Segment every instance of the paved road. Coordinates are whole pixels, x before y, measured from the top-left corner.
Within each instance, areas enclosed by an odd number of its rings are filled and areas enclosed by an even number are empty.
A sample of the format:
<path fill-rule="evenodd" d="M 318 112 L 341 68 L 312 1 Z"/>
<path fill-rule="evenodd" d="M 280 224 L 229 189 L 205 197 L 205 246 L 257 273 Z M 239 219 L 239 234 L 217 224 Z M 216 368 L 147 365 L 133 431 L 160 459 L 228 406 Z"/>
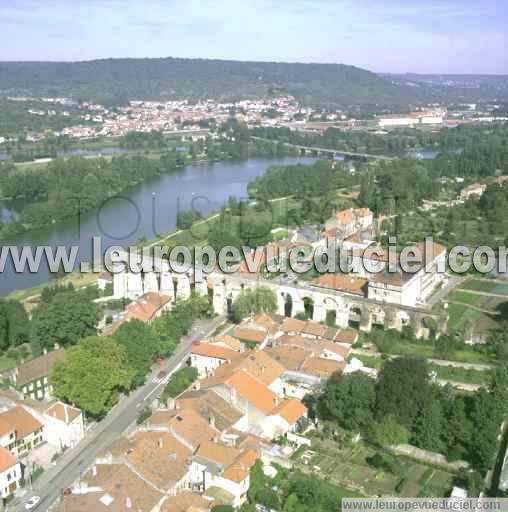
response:
<path fill-rule="evenodd" d="M 196 322 L 188 335 L 183 338 L 176 351 L 161 367 L 157 366 L 147 378 L 146 384 L 121 400 L 112 410 L 105 419 L 95 425 L 82 442 L 72 450 L 68 450 L 59 460 L 57 464 L 43 473 L 35 482 L 33 490 L 29 491 L 22 499 L 16 499 L 9 507 L 9 511 L 24 511 L 24 504 L 31 496 L 36 495 L 40 496 L 41 500 L 34 511 L 38 512 L 47 511 L 50 505 L 55 502 L 62 493 L 64 489 L 72 485 L 93 463 L 97 455 L 106 448 L 116 439 L 135 421 L 140 410 L 149 405 L 165 385 L 169 377 L 161 382 L 155 382 L 154 378 L 162 368 L 169 373 L 176 370 L 188 357 L 192 342 L 206 337 L 213 333 L 224 321 L 224 317 L 218 317 L 213 319 Z"/>

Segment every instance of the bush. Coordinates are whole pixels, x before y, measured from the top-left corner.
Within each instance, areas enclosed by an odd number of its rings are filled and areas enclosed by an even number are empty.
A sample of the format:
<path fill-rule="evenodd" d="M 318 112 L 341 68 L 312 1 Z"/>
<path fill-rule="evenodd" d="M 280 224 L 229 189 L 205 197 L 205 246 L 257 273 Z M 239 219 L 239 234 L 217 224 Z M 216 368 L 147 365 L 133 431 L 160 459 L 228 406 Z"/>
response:
<path fill-rule="evenodd" d="M 381 453 L 377 452 L 373 456 L 366 459 L 369 465 L 382 470 L 387 471 L 395 475 L 403 476 L 403 472 L 400 464 L 395 457 L 385 453 Z"/>
<path fill-rule="evenodd" d="M 139 412 L 139 413 L 136 420 L 137 425 L 141 425 L 143 423 L 150 417 L 152 413 L 151 408 L 147 406 Z"/>
<path fill-rule="evenodd" d="M 167 401 L 168 398 L 175 398 L 188 388 L 196 380 L 198 376 L 198 372 L 195 368 L 191 367 L 186 367 L 179 370 L 173 374 L 169 382 L 164 389 L 161 398 L 163 401 Z"/>
<path fill-rule="evenodd" d="M 408 429 L 399 423 L 395 417 L 391 415 L 387 415 L 378 423 L 372 425 L 371 430 L 371 435 L 376 442 L 382 446 L 388 446 L 408 443 L 410 436 Z"/>

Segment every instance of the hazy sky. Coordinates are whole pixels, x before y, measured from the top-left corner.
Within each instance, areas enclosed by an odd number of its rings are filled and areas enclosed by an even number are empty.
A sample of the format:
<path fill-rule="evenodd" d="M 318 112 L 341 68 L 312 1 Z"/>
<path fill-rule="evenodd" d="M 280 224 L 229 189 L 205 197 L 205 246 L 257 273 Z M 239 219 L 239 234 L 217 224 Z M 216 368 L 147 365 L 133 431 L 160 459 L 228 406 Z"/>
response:
<path fill-rule="evenodd" d="M 0 0 L 0 60 L 83 60 L 112 57 L 195 57 L 252 60 L 346 63 L 380 72 L 489 73 L 508 73 L 508 0 L 176 0 Z"/>

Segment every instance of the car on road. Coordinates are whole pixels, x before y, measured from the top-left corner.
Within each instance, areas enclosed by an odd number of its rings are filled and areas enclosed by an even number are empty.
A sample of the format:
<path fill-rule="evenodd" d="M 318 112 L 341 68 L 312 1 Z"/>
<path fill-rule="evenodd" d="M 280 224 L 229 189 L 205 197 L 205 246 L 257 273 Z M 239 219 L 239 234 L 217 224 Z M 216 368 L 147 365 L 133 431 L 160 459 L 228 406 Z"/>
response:
<path fill-rule="evenodd" d="M 40 496 L 32 496 L 25 504 L 24 506 L 26 510 L 30 510 L 36 507 L 40 500 Z"/>

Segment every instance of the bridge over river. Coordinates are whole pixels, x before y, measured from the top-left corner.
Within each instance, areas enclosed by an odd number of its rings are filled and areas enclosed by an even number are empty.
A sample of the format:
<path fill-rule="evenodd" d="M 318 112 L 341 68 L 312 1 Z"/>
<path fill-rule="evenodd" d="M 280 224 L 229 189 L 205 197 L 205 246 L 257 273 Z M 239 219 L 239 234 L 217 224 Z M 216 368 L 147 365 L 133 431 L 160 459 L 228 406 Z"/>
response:
<path fill-rule="evenodd" d="M 341 155 L 354 158 L 383 160 L 387 161 L 396 160 L 397 157 L 382 155 L 338 150 L 334 149 L 315 147 L 282 142 L 286 146 L 296 148 L 303 152 L 318 155 L 329 155 L 333 157 Z M 250 138 L 257 140 L 268 142 L 278 142 L 272 140 L 260 137 L 253 136 Z"/>

